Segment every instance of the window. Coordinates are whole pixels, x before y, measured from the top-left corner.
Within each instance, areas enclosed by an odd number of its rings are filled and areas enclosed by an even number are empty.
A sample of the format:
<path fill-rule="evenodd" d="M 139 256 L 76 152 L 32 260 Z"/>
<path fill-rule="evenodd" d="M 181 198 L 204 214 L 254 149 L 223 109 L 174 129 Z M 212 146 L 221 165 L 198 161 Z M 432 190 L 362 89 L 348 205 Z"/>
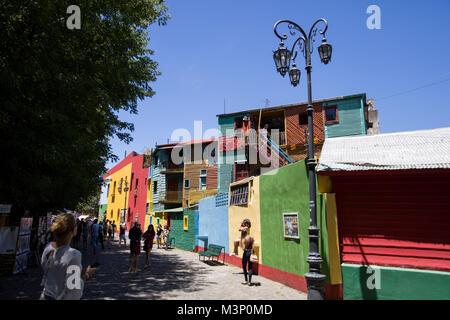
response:
<path fill-rule="evenodd" d="M 185 179 L 184 182 L 184 187 L 185 189 L 189 189 L 190 187 L 190 180 L 189 179 Z"/>
<path fill-rule="evenodd" d="M 238 181 L 246 178 L 249 177 L 249 167 L 247 163 L 241 163 L 243 164 L 236 163 L 235 166 L 235 181 Z"/>
<path fill-rule="evenodd" d="M 156 195 L 157 191 L 157 181 L 154 181 L 153 184 L 153 193 L 155 193 Z"/>
<path fill-rule="evenodd" d="M 156 156 L 154 161 L 156 162 L 154 163 L 156 167 L 158 164 L 158 156 Z"/>
<path fill-rule="evenodd" d="M 243 117 L 236 117 L 235 120 L 235 130 L 237 129 L 241 129 L 243 126 Z"/>
<path fill-rule="evenodd" d="M 299 124 L 300 126 L 304 125 L 308 125 L 308 117 L 307 112 L 303 112 L 299 113 Z"/>
<path fill-rule="evenodd" d="M 132 188 L 134 177 L 134 173 L 132 173 L 130 184 L 130 191 Z"/>
<path fill-rule="evenodd" d="M 135 190 L 136 189 L 137 191 L 138 187 L 138 183 L 139 179 L 137 177 L 136 182 Z"/>
<path fill-rule="evenodd" d="M 206 190 L 206 177 L 207 171 L 206 169 L 202 169 L 200 173 L 200 177 L 199 188 L 201 190 Z"/>
<path fill-rule="evenodd" d="M 336 105 L 334 106 L 330 106 L 324 107 L 325 115 L 325 124 L 330 124 L 339 123 L 337 106 Z"/>
<path fill-rule="evenodd" d="M 149 203 L 147 203 L 146 206 L 146 213 L 148 213 L 149 207 Z"/>
<path fill-rule="evenodd" d="M 248 183 L 244 183 L 236 186 L 231 186 L 230 206 L 233 205 L 240 205 L 247 204 L 249 199 L 248 200 L 249 190 L 249 185 Z"/>
<path fill-rule="evenodd" d="M 108 184 L 107 187 L 107 198 L 109 196 L 109 192 L 110 184 Z"/>
<path fill-rule="evenodd" d="M 200 181 L 199 188 L 201 190 L 206 190 L 206 177 L 200 177 Z"/>
<path fill-rule="evenodd" d="M 184 231 L 188 231 L 188 216 L 186 215 L 184 215 L 184 223 L 183 227 Z"/>

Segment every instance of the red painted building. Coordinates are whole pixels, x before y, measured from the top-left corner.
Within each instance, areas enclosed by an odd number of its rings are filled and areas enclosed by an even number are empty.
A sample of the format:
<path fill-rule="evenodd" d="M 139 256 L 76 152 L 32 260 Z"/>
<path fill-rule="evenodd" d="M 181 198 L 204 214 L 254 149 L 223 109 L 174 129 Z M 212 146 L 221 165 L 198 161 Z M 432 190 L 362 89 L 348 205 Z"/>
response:
<path fill-rule="evenodd" d="M 103 179 L 112 179 L 108 191 L 108 204 L 106 214 L 106 219 L 116 221 L 116 225 L 120 222 L 125 222 L 128 230 L 132 227 L 135 221 L 139 221 L 143 227 L 145 224 L 145 220 L 147 201 L 147 183 L 149 168 L 144 166 L 144 155 L 140 155 L 133 151 L 104 175 Z"/>
<path fill-rule="evenodd" d="M 329 139 L 325 141 L 318 168 L 319 180 L 319 189 L 323 192 L 334 194 L 336 200 L 339 253 L 342 269 L 344 298 L 355 299 L 408 299 L 435 299 L 450 298 L 448 287 L 450 283 L 450 128 L 385 134 L 370 136 Z M 366 281 L 369 276 L 365 270 L 369 266 L 377 266 L 381 273 L 380 288 L 371 291 L 366 288 Z"/>

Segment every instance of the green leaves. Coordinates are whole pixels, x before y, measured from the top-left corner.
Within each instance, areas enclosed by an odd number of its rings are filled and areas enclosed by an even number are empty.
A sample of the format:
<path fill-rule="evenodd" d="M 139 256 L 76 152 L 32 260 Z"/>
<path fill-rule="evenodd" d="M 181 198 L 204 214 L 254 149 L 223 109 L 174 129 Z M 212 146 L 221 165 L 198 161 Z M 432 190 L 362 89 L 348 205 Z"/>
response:
<path fill-rule="evenodd" d="M 158 77 L 157 62 L 151 59 L 152 51 L 147 48 L 149 26 L 156 22 L 160 25 L 165 25 L 169 16 L 163 1 L 155 0 L 134 0 L 130 1 L 92 0 L 76 1 L 81 10 L 81 30 L 70 30 L 66 27 L 67 7 L 73 3 L 69 1 L 18 1 L 0 0 L 2 9 L 0 13 L 0 86 L 3 92 L 0 101 L 0 135 L 1 149 L 0 164 L 3 171 L 0 177 L 0 202 L 19 204 L 30 209 L 42 210 L 72 208 L 98 191 L 99 177 L 106 171 L 105 164 L 108 159 L 118 159 L 112 152 L 109 142 L 113 135 L 128 143 L 133 140 L 130 133 L 134 128 L 132 123 L 122 122 L 116 114 L 121 110 L 137 113 L 137 101 L 155 94 L 150 85 Z"/>

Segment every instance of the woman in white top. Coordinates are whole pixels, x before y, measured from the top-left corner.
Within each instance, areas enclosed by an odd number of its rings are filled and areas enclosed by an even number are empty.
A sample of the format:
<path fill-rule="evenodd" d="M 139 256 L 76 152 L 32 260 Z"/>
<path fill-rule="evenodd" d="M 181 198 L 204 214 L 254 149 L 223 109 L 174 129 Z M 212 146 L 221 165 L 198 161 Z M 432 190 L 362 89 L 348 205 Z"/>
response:
<path fill-rule="evenodd" d="M 84 282 L 92 276 L 96 269 L 89 266 L 84 274 L 82 273 L 81 252 L 75 249 L 70 247 L 71 240 L 77 233 L 77 228 L 75 215 L 65 213 L 58 215 L 50 229 L 55 236 L 56 242 L 50 242 L 44 250 L 41 261 L 44 272 L 44 276 L 41 285 L 45 286 L 39 299 L 44 300 L 79 300 L 82 295 L 84 287 Z"/>

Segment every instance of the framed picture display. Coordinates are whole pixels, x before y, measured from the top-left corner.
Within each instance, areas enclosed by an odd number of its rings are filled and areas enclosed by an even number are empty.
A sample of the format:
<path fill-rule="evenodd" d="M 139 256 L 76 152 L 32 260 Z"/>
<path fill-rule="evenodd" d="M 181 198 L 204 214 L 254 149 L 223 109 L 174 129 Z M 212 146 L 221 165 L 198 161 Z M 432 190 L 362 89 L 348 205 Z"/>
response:
<path fill-rule="evenodd" d="M 299 233 L 299 229 L 298 214 L 297 212 L 293 213 L 283 213 L 283 224 L 284 238 L 293 239 L 300 239 Z"/>

